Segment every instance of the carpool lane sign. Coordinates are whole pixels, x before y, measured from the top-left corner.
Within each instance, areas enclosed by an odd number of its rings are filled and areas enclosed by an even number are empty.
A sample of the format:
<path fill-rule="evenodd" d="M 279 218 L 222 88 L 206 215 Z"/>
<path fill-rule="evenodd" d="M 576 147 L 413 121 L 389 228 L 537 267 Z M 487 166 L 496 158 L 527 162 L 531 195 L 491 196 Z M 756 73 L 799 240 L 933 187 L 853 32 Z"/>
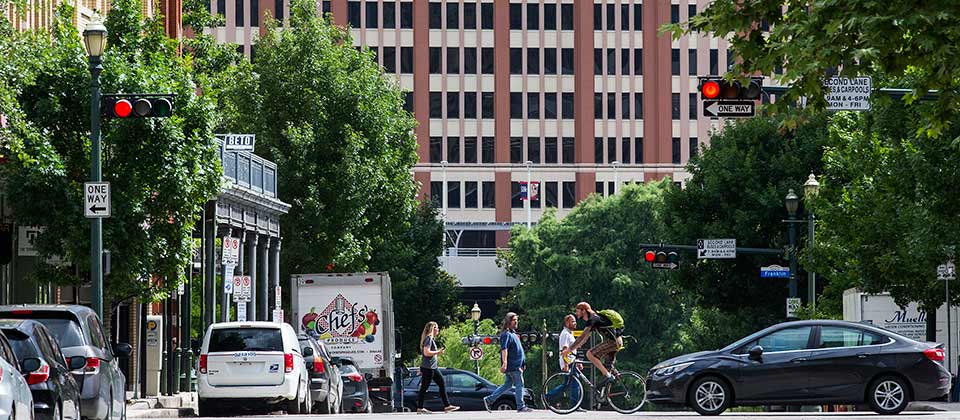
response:
<path fill-rule="evenodd" d="M 86 182 L 84 185 L 84 214 L 86 218 L 107 218 L 111 217 L 110 188 L 109 182 Z"/>

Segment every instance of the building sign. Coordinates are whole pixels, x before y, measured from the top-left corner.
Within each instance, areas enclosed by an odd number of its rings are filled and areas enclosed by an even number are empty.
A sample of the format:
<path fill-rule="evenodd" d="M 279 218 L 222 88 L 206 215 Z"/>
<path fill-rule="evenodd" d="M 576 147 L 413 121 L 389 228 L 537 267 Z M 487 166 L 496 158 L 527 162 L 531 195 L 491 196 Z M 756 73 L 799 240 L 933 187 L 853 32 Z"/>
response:
<path fill-rule="evenodd" d="M 832 77 L 824 81 L 825 95 L 825 99 L 827 103 L 827 110 L 836 110 L 861 111 L 870 110 L 870 105 L 869 100 L 872 90 L 872 79 L 869 77 L 858 77 L 854 78 L 838 77 Z"/>

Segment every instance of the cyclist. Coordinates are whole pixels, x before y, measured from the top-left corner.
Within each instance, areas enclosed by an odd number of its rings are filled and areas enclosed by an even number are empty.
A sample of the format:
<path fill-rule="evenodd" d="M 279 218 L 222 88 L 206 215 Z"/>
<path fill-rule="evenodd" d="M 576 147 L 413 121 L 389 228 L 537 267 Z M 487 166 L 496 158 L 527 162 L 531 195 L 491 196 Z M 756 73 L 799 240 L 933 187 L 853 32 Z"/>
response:
<path fill-rule="evenodd" d="M 582 346 L 593 332 L 597 331 L 604 339 L 602 343 L 591 348 L 587 353 L 588 360 L 598 369 L 604 378 L 597 383 L 596 387 L 600 388 L 614 380 L 614 376 L 607 368 L 601 358 L 605 358 L 611 365 L 615 362 L 616 356 L 622 346 L 622 333 L 623 321 L 619 314 L 611 310 L 604 310 L 599 313 L 593 310 L 588 302 L 581 302 L 576 305 L 576 317 L 585 321 L 585 328 L 579 338 L 568 348 L 561 352 L 561 357 L 565 357 L 569 354 L 574 352 Z"/>

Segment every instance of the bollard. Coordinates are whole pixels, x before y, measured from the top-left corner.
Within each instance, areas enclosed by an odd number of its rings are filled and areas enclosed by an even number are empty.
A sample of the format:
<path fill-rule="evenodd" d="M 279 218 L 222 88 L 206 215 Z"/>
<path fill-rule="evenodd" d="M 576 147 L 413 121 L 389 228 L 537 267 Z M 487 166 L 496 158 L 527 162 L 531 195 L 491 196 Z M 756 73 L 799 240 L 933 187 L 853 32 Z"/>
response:
<path fill-rule="evenodd" d="M 160 384 L 160 395 L 164 396 L 169 395 L 168 391 L 168 387 L 167 374 L 169 368 L 167 358 L 167 351 L 163 350 L 161 358 Z"/>
<path fill-rule="evenodd" d="M 171 385 L 171 394 L 175 395 L 179 394 L 180 390 L 181 377 L 181 358 L 182 350 L 179 346 L 174 350 L 174 354 L 173 363 L 174 361 L 172 380 L 173 378 L 173 383 Z"/>
<path fill-rule="evenodd" d="M 190 365 L 191 357 L 192 353 L 190 349 L 182 349 L 180 365 L 180 374 L 179 378 L 180 384 L 180 392 L 190 392 Z"/>

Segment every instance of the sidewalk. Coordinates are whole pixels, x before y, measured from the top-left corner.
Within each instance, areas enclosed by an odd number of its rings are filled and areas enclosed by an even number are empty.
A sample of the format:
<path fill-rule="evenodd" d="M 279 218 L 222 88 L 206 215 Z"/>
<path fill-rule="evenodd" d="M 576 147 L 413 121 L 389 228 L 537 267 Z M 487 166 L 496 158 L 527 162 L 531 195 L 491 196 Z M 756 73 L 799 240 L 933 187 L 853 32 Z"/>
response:
<path fill-rule="evenodd" d="M 133 419 L 169 418 L 190 417 L 195 417 L 197 410 L 197 393 L 181 393 L 175 396 L 166 396 L 152 397 L 141 399 L 129 399 L 127 403 L 127 418 Z"/>
<path fill-rule="evenodd" d="M 929 401 L 922 402 L 911 402 L 905 411 L 931 411 L 942 412 L 946 411 L 953 412 L 960 412 L 960 402 L 949 403 L 945 402 Z"/>

